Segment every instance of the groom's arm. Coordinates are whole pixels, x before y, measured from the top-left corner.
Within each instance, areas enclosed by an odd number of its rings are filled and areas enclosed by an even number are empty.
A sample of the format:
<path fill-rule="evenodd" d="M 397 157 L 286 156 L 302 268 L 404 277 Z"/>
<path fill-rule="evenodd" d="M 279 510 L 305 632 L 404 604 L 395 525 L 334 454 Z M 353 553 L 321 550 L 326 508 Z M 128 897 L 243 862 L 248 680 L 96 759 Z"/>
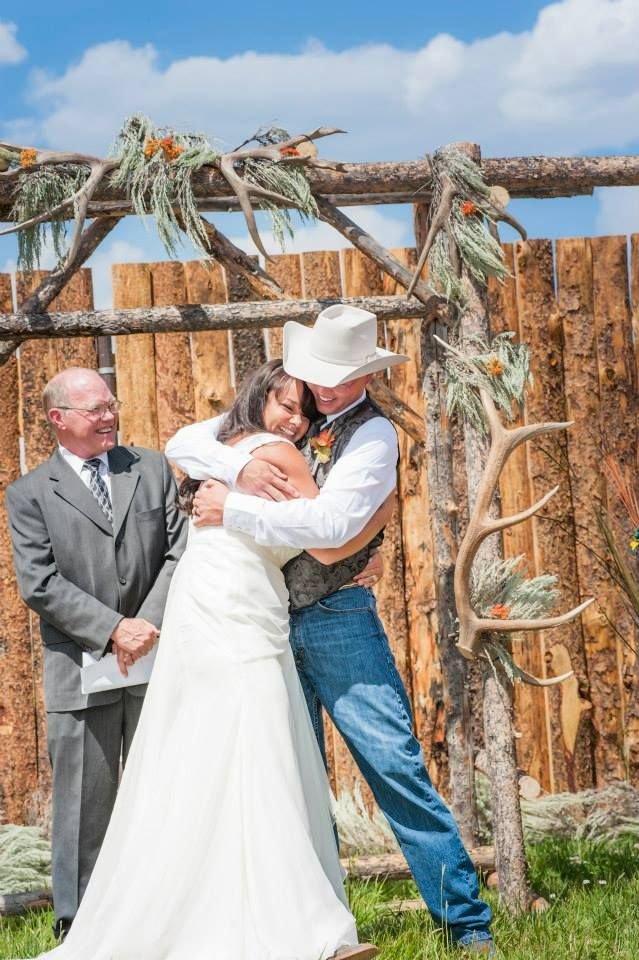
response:
<path fill-rule="evenodd" d="M 227 444 L 221 443 L 216 439 L 224 418 L 220 416 L 183 427 L 167 442 L 164 455 L 191 478 L 198 480 L 213 478 L 218 479 L 232 489 L 239 489 L 247 493 L 273 500 L 281 500 L 297 497 L 299 492 L 289 483 L 285 474 L 272 464 L 252 458 L 250 454 Z"/>
<path fill-rule="evenodd" d="M 226 528 L 250 534 L 258 543 L 275 546 L 282 545 L 306 548 L 329 546 L 341 546 L 358 534 L 396 485 L 396 467 L 398 456 L 397 438 L 394 429 L 388 421 L 376 417 L 360 427 L 354 434 L 340 458 L 330 472 L 318 496 L 312 500 L 302 499 L 275 503 L 237 493 L 226 493 L 221 490 L 206 492 L 211 498 L 211 509 L 199 510 L 204 523 L 223 522 Z"/>

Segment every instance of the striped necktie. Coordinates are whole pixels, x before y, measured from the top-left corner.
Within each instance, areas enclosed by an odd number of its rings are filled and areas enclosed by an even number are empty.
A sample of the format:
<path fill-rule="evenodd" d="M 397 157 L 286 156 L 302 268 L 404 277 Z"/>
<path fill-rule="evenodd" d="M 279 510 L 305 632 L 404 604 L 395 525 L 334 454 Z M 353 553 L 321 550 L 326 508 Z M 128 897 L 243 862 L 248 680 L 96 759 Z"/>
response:
<path fill-rule="evenodd" d="M 101 465 L 102 461 L 98 458 L 90 458 L 84 462 L 83 469 L 86 468 L 89 472 L 89 487 L 92 493 L 109 522 L 112 524 L 113 520 L 113 516 L 111 500 L 107 486 L 100 472 Z"/>

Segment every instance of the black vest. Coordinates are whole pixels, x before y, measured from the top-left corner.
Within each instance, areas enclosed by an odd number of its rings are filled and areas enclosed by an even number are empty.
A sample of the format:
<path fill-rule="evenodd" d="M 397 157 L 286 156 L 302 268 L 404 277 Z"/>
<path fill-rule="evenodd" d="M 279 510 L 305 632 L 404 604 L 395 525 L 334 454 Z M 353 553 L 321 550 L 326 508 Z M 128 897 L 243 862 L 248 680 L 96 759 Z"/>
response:
<path fill-rule="evenodd" d="M 350 557 L 331 565 L 322 564 L 305 552 L 292 559 L 283 568 L 289 593 L 291 610 L 296 610 L 310 605 L 336 591 L 347 583 L 366 566 L 371 554 L 382 542 L 384 535 L 380 532 L 366 546 Z M 331 468 L 341 455 L 351 437 L 362 424 L 375 417 L 384 416 L 367 396 L 360 404 L 333 420 L 329 427 L 334 440 L 330 450 L 330 459 L 323 464 L 315 457 L 310 443 L 315 431 L 310 431 L 302 451 L 309 464 L 316 483 L 321 489 Z"/>

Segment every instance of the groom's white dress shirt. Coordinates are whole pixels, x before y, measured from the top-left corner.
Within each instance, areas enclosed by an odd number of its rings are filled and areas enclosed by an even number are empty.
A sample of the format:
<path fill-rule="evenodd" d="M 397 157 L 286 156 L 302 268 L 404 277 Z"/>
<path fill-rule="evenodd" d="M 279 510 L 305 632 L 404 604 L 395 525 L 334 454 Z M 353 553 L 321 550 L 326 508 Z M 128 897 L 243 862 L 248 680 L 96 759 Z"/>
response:
<path fill-rule="evenodd" d="M 356 535 L 395 487 L 398 452 L 397 436 L 390 422 L 381 417 L 374 417 L 355 430 L 316 498 L 272 501 L 236 492 L 228 494 L 224 511 L 224 527 L 246 533 L 262 545 L 301 547 L 340 546 Z M 165 454 L 193 479 L 218 478 L 233 489 L 238 475 L 251 457 L 227 445 L 221 444 L 215 439 L 224 415 L 182 428 L 167 442 Z M 327 425 L 346 411 L 327 417 Z M 363 397 L 351 405 L 356 406 Z"/>

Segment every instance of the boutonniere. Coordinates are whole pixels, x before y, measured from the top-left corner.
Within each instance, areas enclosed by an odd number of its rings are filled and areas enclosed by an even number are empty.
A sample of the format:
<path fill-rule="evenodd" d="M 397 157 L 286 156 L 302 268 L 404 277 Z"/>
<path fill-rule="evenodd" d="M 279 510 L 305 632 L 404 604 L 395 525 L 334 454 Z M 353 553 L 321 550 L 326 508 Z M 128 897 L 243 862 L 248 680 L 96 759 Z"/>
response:
<path fill-rule="evenodd" d="M 335 441 L 335 437 L 330 428 L 322 431 L 315 437 L 310 440 L 310 447 L 317 462 L 322 464 L 326 463 L 331 459 L 332 453 L 332 447 Z"/>

